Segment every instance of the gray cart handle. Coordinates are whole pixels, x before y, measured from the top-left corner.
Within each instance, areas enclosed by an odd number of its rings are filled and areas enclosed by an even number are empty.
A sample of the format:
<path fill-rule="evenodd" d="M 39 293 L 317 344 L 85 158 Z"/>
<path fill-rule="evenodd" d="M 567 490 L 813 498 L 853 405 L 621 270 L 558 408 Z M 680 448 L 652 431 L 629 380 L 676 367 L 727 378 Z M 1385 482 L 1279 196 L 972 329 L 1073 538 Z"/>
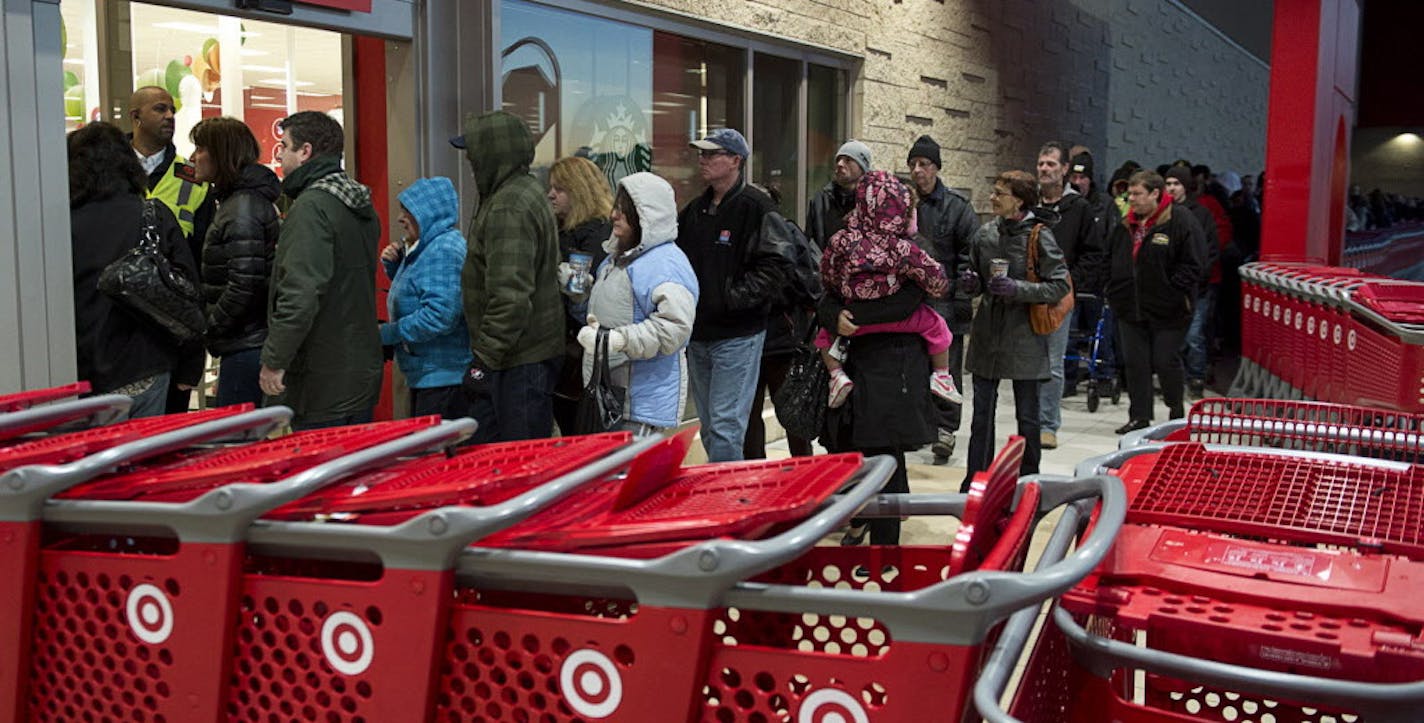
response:
<path fill-rule="evenodd" d="M 213 489 L 190 501 L 181 503 L 98 500 L 51 500 L 44 510 L 45 521 L 67 528 L 102 525 L 108 530 L 165 528 L 176 533 L 182 541 L 197 543 L 232 543 L 243 539 L 250 523 L 264 513 L 358 472 L 374 469 L 408 456 L 453 446 L 469 437 L 477 426 L 473 419 L 461 419 L 440 424 L 379 445 L 345 455 L 270 484 L 234 483 Z"/>
<path fill-rule="evenodd" d="M 132 398 L 122 395 L 104 395 L 28 408 L 20 411 L 0 414 L 0 439 L 7 439 L 34 431 L 56 432 L 79 428 L 108 425 L 126 415 L 132 404 Z"/>
<path fill-rule="evenodd" d="M 256 520 L 248 531 L 248 544 L 267 550 L 297 551 L 328 550 L 342 551 L 365 550 L 378 555 L 386 566 L 399 569 L 432 570 L 450 569 L 458 552 L 472 542 L 515 524 L 582 487 L 605 478 L 625 467 L 643 452 L 666 441 L 661 436 L 654 435 L 639 439 L 609 455 L 501 503 L 487 507 L 475 507 L 452 505 L 430 510 L 397 525 L 388 527 L 328 522 Z"/>
<path fill-rule="evenodd" d="M 1130 667 L 1185 680 L 1196 681 L 1238 692 L 1252 693 L 1294 701 L 1354 709 L 1366 720 L 1395 722 L 1418 721 L 1419 709 L 1424 703 L 1424 681 L 1404 683 L 1373 683 L 1267 671 L 1140 647 L 1092 634 L 1081 627 L 1067 611 L 1055 606 L 1052 619 L 1063 633 L 1079 658 L 1090 662 L 1100 675 L 1118 667 Z"/>
<path fill-rule="evenodd" d="M 1091 572 L 1108 552 L 1123 522 L 1127 508 L 1126 493 L 1121 480 L 1105 475 L 1074 480 L 1037 476 L 1045 488 L 1067 486 L 1070 495 L 1056 489 L 1052 497 L 1071 501 L 1053 535 L 1075 535 L 1079 515 L 1073 511 L 1092 497 L 1101 498 L 1101 510 L 1095 527 L 1073 555 L 1030 573 L 1003 571 L 972 571 L 915 591 L 891 592 L 750 583 L 739 584 L 724 597 L 728 607 L 788 613 L 813 613 L 875 618 L 888 626 L 894 639 L 935 644 L 969 645 L 981 642 L 995 623 L 1012 613 L 1065 592 Z"/>
<path fill-rule="evenodd" d="M 248 441 L 262 438 L 288 421 L 292 413 L 290 409 L 278 406 L 257 410 L 204 422 L 113 447 L 67 464 L 51 465 L 32 465 L 11 470 L 0 476 L 0 521 L 30 521 L 39 519 L 46 499 L 69 488 L 88 481 L 124 465 L 184 449 L 200 443 L 219 441 Z"/>
<path fill-rule="evenodd" d="M 573 585 L 599 589 L 621 587 L 632 590 L 642 604 L 702 609 L 713 607 L 724 592 L 739 581 L 789 562 L 850 519 L 889 479 L 897 467 L 893 459 L 882 455 L 864 461 L 852 488 L 786 532 L 764 540 L 706 540 L 656 559 L 644 560 L 595 555 L 474 547 L 463 553 L 457 563 L 457 574 L 487 588 L 529 589 L 530 585 L 555 590 Z"/>

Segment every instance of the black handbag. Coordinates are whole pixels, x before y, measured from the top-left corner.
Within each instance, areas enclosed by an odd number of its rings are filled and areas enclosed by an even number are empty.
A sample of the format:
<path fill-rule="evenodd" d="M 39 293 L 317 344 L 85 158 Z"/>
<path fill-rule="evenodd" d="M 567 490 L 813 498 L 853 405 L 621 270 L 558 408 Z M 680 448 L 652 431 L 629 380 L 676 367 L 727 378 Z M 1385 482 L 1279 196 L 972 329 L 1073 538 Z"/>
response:
<path fill-rule="evenodd" d="M 584 389 L 576 411 L 575 430 L 577 434 L 593 434 L 616 430 L 624 421 L 624 403 L 627 389 L 612 384 L 609 360 L 609 330 L 599 327 L 596 338 L 590 380 Z"/>
<path fill-rule="evenodd" d="M 829 373 L 824 364 L 820 351 L 810 342 L 818 328 L 812 323 L 806 337 L 796 348 L 784 380 L 772 399 L 777 419 L 788 434 L 810 440 L 820 437 L 826 412 L 829 393 Z"/>
<path fill-rule="evenodd" d="M 154 199 L 144 201 L 141 236 L 138 245 L 108 265 L 99 275 L 97 285 L 99 290 L 116 301 L 162 327 L 181 343 L 201 338 L 206 329 L 206 320 L 200 295 L 194 283 L 163 254 L 160 247 L 158 226 Z"/>

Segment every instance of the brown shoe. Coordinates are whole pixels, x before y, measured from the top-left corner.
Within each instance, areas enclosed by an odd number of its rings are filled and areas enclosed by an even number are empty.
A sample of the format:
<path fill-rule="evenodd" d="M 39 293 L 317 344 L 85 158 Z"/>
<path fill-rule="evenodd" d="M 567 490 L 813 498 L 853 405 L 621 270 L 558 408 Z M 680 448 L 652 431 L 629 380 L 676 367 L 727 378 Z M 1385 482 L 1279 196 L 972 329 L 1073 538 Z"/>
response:
<path fill-rule="evenodd" d="M 1058 440 L 1055 432 L 1046 430 L 1040 432 L 1040 445 L 1042 449 L 1056 449 L 1058 446 Z"/>

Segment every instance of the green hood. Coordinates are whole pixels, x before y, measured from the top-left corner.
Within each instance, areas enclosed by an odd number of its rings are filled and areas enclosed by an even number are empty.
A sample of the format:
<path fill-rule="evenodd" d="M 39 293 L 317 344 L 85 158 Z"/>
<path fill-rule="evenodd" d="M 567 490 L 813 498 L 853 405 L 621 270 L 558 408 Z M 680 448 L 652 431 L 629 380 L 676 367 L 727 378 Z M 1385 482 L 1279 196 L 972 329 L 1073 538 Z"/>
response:
<path fill-rule="evenodd" d="M 464 124 L 465 153 L 474 174 L 481 200 L 488 198 L 511 178 L 521 174 L 527 174 L 534 157 L 534 141 L 526 124 L 518 116 L 502 111 L 496 111 L 477 116 L 468 116 Z"/>

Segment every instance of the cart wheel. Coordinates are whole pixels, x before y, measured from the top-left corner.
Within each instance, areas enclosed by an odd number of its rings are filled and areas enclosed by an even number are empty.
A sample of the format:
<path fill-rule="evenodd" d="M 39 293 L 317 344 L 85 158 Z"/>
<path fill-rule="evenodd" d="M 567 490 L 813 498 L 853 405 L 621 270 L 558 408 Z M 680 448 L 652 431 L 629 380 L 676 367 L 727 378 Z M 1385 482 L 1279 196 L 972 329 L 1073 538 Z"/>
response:
<path fill-rule="evenodd" d="M 1117 405 L 1120 403 L 1121 397 L 1121 386 L 1116 378 L 1112 382 L 1110 398 L 1112 404 Z"/>
<path fill-rule="evenodd" d="M 1089 413 L 1094 413 L 1098 410 L 1100 402 L 1100 396 L 1096 384 L 1090 384 L 1087 394 L 1086 402 L 1087 404 L 1087 409 Z"/>

